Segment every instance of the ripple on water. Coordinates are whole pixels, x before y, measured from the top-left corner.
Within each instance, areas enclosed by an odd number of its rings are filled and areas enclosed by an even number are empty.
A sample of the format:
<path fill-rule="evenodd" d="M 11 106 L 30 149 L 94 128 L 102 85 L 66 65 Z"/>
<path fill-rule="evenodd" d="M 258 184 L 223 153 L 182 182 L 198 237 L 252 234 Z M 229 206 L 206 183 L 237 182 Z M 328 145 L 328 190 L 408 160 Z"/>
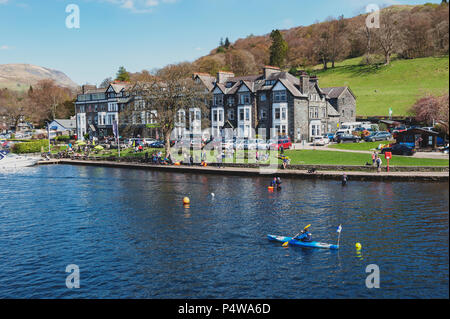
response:
<path fill-rule="evenodd" d="M 448 183 L 404 183 L 352 182 L 344 189 L 335 181 L 284 180 L 282 192 L 268 193 L 266 177 L 246 178 L 157 173 L 135 170 L 61 166 L 49 166 L 0 175 L 0 297 L 9 298 L 371 298 L 448 298 Z M 286 248 L 267 241 L 266 234 L 296 235 L 306 224 L 310 224 L 314 238 L 334 244 L 337 239 L 336 226 L 343 224 L 340 252 L 292 247 Z M 380 266 L 382 291 L 369 291 L 365 286 L 365 268 L 370 262 Z M 76 290 L 65 289 L 65 267 L 69 264 L 80 265 L 81 288 Z M 190 196 L 191 206 L 184 209 L 180 203 L 184 196 Z M 359 241 L 363 247 L 358 253 L 354 245 Z"/>

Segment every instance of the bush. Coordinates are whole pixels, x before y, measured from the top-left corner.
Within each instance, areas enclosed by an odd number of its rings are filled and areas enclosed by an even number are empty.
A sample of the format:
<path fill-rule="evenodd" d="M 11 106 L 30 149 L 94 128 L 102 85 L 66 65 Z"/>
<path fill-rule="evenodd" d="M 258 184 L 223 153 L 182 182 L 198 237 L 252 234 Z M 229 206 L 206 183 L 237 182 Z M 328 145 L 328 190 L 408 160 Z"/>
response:
<path fill-rule="evenodd" d="M 12 149 L 13 152 L 18 154 L 35 153 L 40 153 L 43 146 L 44 150 L 48 151 L 48 140 L 38 140 L 36 141 L 30 142 L 18 143 L 14 144 L 14 145 Z"/>
<path fill-rule="evenodd" d="M 60 136 L 58 136 L 56 137 L 56 141 L 61 142 L 68 142 L 70 140 L 70 136 L 64 135 Z"/>

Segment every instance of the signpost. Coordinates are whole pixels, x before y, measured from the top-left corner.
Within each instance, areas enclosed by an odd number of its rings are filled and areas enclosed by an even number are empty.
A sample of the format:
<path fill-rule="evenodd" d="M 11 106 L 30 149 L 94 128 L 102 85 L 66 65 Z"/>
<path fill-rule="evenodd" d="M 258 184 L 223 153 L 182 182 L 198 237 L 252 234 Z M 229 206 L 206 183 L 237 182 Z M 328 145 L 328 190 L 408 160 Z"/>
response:
<path fill-rule="evenodd" d="M 387 172 L 389 172 L 389 161 L 392 157 L 392 153 L 390 152 L 385 152 L 385 158 L 387 161 Z"/>

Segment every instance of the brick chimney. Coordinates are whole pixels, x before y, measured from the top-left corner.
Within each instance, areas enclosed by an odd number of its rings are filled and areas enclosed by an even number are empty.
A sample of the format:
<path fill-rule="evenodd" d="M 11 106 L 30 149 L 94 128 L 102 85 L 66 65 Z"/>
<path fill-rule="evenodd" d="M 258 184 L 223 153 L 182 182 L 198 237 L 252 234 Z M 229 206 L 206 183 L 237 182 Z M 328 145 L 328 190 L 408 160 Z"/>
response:
<path fill-rule="evenodd" d="M 272 74 L 281 72 L 280 68 L 272 66 L 264 66 L 263 70 L 264 74 L 264 78 L 266 79 Z"/>
<path fill-rule="evenodd" d="M 231 72 L 223 71 L 219 71 L 217 74 L 217 83 L 222 83 L 220 84 L 226 83 L 229 78 L 231 78 L 235 77 L 235 74 Z"/>

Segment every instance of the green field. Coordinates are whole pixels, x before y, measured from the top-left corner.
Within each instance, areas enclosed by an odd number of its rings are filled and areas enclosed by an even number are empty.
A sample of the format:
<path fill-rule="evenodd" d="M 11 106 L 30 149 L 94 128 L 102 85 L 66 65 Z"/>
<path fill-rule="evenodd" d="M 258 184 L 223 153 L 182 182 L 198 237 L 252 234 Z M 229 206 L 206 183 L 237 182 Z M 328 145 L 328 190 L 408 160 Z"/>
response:
<path fill-rule="evenodd" d="M 384 145 L 389 144 L 394 142 L 392 141 L 379 141 L 377 142 L 372 142 L 352 143 L 348 143 L 332 144 L 328 145 L 328 148 L 347 150 L 360 151 L 369 151 L 377 149 L 377 148 L 380 144 Z"/>
<path fill-rule="evenodd" d="M 346 60 L 336 64 L 335 68 L 324 71 L 314 68 L 313 73 L 317 74 L 320 87 L 343 86 L 349 86 L 357 98 L 357 116 L 371 116 L 375 115 L 388 116 L 390 106 L 393 110 L 393 116 L 400 116 L 409 115 L 408 111 L 417 99 L 428 93 L 441 94 L 449 91 L 449 56 L 444 57 L 434 57 L 420 58 L 408 60 L 394 59 L 388 67 L 381 64 L 375 65 L 360 65 L 362 57 Z"/>
<path fill-rule="evenodd" d="M 364 166 L 367 162 L 371 163 L 372 161 L 371 154 L 349 152 L 329 151 L 307 150 L 289 150 L 284 152 L 291 160 L 291 164 L 332 165 L 355 165 Z M 405 156 L 394 156 L 390 161 L 390 166 L 448 166 L 450 160 L 440 159 L 417 158 Z M 385 166 L 386 160 L 382 159 Z"/>

